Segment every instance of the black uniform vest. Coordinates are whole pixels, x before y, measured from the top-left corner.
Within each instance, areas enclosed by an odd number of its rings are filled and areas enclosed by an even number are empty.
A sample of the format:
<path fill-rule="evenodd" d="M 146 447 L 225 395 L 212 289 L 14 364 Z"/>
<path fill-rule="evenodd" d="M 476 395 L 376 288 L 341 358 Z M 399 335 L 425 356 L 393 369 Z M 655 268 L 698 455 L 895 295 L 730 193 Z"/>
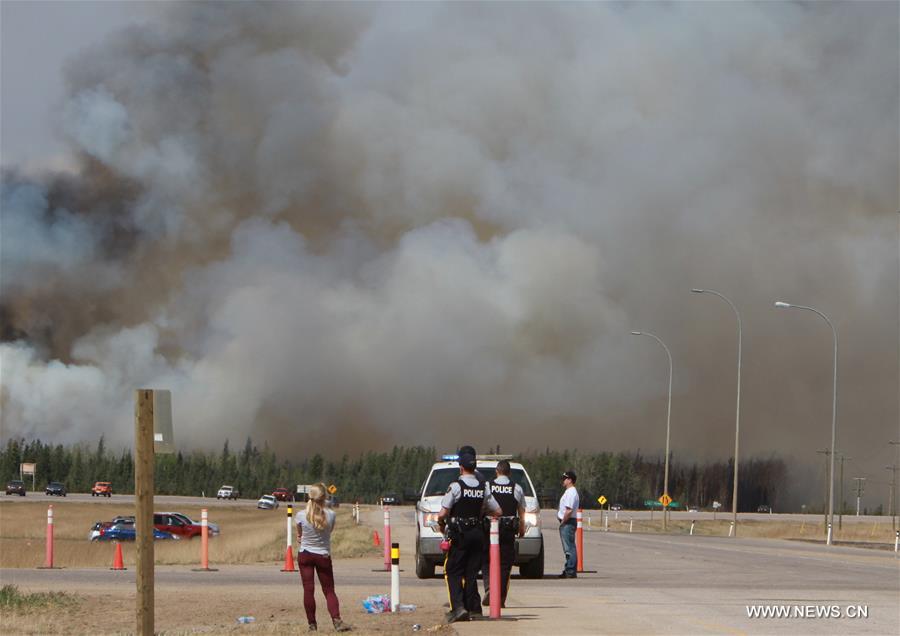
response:
<path fill-rule="evenodd" d="M 485 482 L 478 477 L 478 486 L 471 486 L 467 484 L 461 478 L 456 481 L 461 490 L 460 500 L 455 503 L 450 512 L 450 516 L 461 519 L 470 518 L 476 518 L 480 517 L 485 497 Z"/>
<path fill-rule="evenodd" d="M 516 516 L 518 511 L 518 504 L 515 497 L 515 484 L 511 481 L 507 484 L 498 484 L 494 482 L 488 483 L 494 498 L 498 503 L 502 511 L 502 516 Z"/>

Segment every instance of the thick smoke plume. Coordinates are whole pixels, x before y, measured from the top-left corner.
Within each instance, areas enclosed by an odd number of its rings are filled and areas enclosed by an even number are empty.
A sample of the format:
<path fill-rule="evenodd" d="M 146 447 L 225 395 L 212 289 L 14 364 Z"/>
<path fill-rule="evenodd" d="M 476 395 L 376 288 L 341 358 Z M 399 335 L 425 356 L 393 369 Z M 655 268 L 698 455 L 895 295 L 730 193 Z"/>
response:
<path fill-rule="evenodd" d="M 628 335 L 633 328 L 651 331 L 666 341 L 675 357 L 672 450 L 679 455 L 729 457 L 733 448 L 736 335 L 734 316 L 721 300 L 689 294 L 692 287 L 712 287 L 732 297 L 744 320 L 743 450 L 814 463 L 831 438 L 831 333 L 813 314 L 773 309 L 776 298 L 817 307 L 834 319 L 841 339 L 838 449 L 861 460 L 853 469 L 882 477 L 888 439 L 898 438 L 898 5 L 891 3 L 741 4 L 469 4 L 177 3 L 156 23 L 116 34 L 72 59 L 59 120 L 78 168 L 60 175 L 2 175 L 2 435 L 130 444 L 134 387 L 172 388 L 178 443 L 218 448 L 225 438 L 267 440 L 283 452 L 350 451 L 399 443 L 511 448 L 661 449 L 664 440 L 666 355 L 652 340 Z"/>

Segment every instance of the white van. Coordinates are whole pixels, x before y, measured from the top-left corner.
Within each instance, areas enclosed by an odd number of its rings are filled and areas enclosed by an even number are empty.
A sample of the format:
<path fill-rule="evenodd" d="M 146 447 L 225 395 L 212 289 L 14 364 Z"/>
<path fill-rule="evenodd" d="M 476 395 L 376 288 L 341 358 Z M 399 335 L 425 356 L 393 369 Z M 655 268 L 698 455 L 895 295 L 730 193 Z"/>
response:
<path fill-rule="evenodd" d="M 443 537 L 435 525 L 441 508 L 440 501 L 452 482 L 460 477 L 457 455 L 445 455 L 433 465 L 422 487 L 416 508 L 417 527 L 416 540 L 416 573 L 418 578 L 434 577 L 436 564 L 443 566 L 445 556 L 440 546 Z M 525 497 L 525 536 L 516 538 L 516 557 L 513 565 L 518 565 L 520 575 L 527 578 L 542 578 L 544 571 L 544 549 L 538 500 L 531 480 L 522 464 L 510 461 L 511 472 L 510 479 L 522 487 Z M 477 470 L 486 480 L 491 481 L 496 477 L 496 465 L 502 459 L 510 460 L 512 456 L 492 455 L 477 455 Z"/>

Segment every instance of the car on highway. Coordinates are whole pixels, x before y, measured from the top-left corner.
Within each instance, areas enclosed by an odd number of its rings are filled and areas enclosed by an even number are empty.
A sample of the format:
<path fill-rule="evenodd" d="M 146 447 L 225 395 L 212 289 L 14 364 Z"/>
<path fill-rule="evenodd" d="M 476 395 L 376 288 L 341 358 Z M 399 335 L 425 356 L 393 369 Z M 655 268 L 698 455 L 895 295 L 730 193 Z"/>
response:
<path fill-rule="evenodd" d="M 93 485 L 91 492 L 92 497 L 95 496 L 102 496 L 111 497 L 112 491 L 112 486 L 111 482 L 98 481 Z"/>
<path fill-rule="evenodd" d="M 237 489 L 230 485 L 224 485 L 220 487 L 217 493 L 217 499 L 237 499 L 240 497 L 240 493 Z"/>
<path fill-rule="evenodd" d="M 51 496 L 60 496 L 64 497 L 68 494 L 65 485 L 60 482 L 49 482 L 45 489 L 45 494 Z"/>
<path fill-rule="evenodd" d="M 273 490 L 271 494 L 279 501 L 293 501 L 293 493 L 287 488 L 280 487 Z"/>
<path fill-rule="evenodd" d="M 381 498 L 381 505 L 401 505 L 401 500 L 400 496 L 396 493 L 385 493 Z"/>
<path fill-rule="evenodd" d="M 260 497 L 257 503 L 257 508 L 270 510 L 277 509 L 279 506 L 278 500 L 274 496 L 265 494 Z"/>
<path fill-rule="evenodd" d="M 772 510 L 770 506 L 766 505 L 759 505 L 757 509 L 758 514 L 759 513 L 772 513 Z"/>
<path fill-rule="evenodd" d="M 620 511 L 624 508 L 621 504 L 617 503 L 610 505 L 610 510 L 613 511 Z"/>
<path fill-rule="evenodd" d="M 436 565 L 443 564 L 445 555 L 441 548 L 443 536 L 437 526 L 437 518 L 441 508 L 441 500 L 452 482 L 459 478 L 458 456 L 454 455 L 444 455 L 432 467 L 421 488 L 419 499 L 416 505 L 416 532 L 415 569 L 418 579 L 434 577 Z M 525 578 L 542 578 L 544 571 L 544 544 L 541 527 L 540 507 L 533 484 L 525 468 L 521 463 L 510 461 L 512 481 L 522 487 L 525 497 L 525 536 L 516 538 L 515 560 L 514 565 L 518 566 L 520 575 Z M 487 481 L 496 478 L 496 465 L 502 459 L 510 460 L 512 456 L 480 455 L 477 459 L 477 470 Z"/>
<path fill-rule="evenodd" d="M 6 485 L 6 495 L 16 494 L 22 496 L 26 496 L 26 490 L 24 482 L 21 480 L 10 480 Z"/>

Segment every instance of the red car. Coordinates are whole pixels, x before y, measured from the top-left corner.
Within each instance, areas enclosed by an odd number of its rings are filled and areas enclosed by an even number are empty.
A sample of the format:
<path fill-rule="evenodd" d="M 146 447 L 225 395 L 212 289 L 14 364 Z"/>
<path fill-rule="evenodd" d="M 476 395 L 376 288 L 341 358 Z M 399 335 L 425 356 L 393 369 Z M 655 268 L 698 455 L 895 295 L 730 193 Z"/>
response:
<path fill-rule="evenodd" d="M 277 500 L 282 501 L 293 501 L 293 493 L 289 489 L 285 488 L 276 488 L 271 493 Z"/>
<path fill-rule="evenodd" d="M 112 491 L 112 484 L 109 482 L 100 482 L 96 482 L 91 491 L 91 496 L 102 496 L 111 497 Z"/>
<path fill-rule="evenodd" d="M 188 524 L 180 514 L 165 512 L 163 513 L 154 513 L 153 518 L 154 527 L 158 530 L 176 535 L 183 538 L 191 538 L 202 535 L 202 527 L 198 524 Z"/>

